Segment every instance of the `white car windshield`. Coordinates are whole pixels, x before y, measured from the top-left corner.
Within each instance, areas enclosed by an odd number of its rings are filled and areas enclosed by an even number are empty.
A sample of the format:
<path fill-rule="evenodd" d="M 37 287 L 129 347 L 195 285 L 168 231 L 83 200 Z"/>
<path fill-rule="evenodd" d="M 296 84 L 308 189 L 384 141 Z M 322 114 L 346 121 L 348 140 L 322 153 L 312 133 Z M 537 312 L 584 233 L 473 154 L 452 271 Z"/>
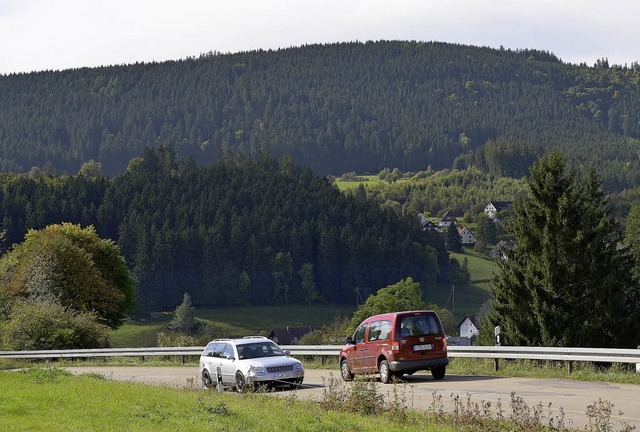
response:
<path fill-rule="evenodd" d="M 285 355 L 283 351 L 275 344 L 271 342 L 252 342 L 254 343 L 249 343 L 237 345 L 238 354 L 240 359 L 246 359 L 266 357 L 283 356 Z"/>

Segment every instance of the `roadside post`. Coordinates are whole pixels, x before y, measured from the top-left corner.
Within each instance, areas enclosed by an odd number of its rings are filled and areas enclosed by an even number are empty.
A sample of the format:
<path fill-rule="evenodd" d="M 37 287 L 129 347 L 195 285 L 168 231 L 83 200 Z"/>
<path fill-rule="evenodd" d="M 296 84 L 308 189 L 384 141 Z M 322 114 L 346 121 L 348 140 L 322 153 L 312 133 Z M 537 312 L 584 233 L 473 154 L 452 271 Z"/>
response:
<path fill-rule="evenodd" d="M 501 330 L 499 325 L 494 328 L 494 333 L 496 342 L 496 346 L 500 346 L 501 345 L 500 340 L 500 334 Z M 499 363 L 498 358 L 494 358 L 494 370 L 496 373 L 499 369 Z"/>
<path fill-rule="evenodd" d="M 222 380 L 221 366 L 217 366 L 216 371 L 216 379 L 217 383 L 216 387 L 218 392 L 223 392 L 224 390 L 224 388 Z"/>

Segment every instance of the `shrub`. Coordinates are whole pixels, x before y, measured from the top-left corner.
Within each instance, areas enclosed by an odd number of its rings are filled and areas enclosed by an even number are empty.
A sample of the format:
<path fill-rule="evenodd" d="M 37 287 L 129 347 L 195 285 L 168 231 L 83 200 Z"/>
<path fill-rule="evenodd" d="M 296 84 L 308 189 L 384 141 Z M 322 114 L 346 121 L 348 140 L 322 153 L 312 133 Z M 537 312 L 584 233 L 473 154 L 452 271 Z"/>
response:
<path fill-rule="evenodd" d="M 99 348 L 109 346 L 108 333 L 108 327 L 99 323 L 95 314 L 72 311 L 55 302 L 22 300 L 15 303 L 9 313 L 9 318 L 2 327 L 2 337 L 3 347 L 8 350 L 40 350 L 90 348 Z"/>

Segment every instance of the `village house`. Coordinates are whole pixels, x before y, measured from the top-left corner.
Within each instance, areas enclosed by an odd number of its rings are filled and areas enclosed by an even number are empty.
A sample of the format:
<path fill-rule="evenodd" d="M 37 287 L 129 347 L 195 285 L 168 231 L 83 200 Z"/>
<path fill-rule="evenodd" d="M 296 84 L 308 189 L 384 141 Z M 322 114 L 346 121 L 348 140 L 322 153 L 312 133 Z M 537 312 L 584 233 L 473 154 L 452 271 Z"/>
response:
<path fill-rule="evenodd" d="M 507 201 L 490 201 L 484 209 L 484 213 L 491 219 L 495 219 L 497 213 L 508 208 L 512 203 Z"/>
<path fill-rule="evenodd" d="M 458 326 L 459 332 L 460 337 L 473 338 L 477 337 L 479 333 L 480 326 L 475 313 L 470 315 L 465 315 L 465 316 Z"/>
<path fill-rule="evenodd" d="M 460 237 L 461 241 L 462 246 L 473 246 L 475 243 L 475 238 L 471 232 L 467 227 L 465 227 L 459 226 L 461 227 L 457 227 L 458 233 Z"/>
<path fill-rule="evenodd" d="M 490 254 L 492 258 L 496 258 L 505 259 L 505 252 L 504 254 L 505 249 L 514 249 L 515 243 L 511 240 L 501 240 L 491 249 Z"/>
<path fill-rule="evenodd" d="M 292 327 L 288 326 L 285 328 L 275 328 L 269 333 L 268 338 L 272 340 L 277 344 L 286 345 L 293 345 L 298 344 L 300 339 L 309 332 L 320 329 L 317 327 Z"/>
<path fill-rule="evenodd" d="M 446 211 L 441 217 L 439 222 L 439 226 L 443 228 L 447 228 L 452 224 L 456 225 L 457 221 L 455 217 L 450 211 Z"/>
<path fill-rule="evenodd" d="M 418 218 L 422 227 L 423 231 L 439 231 L 438 226 L 421 213 L 418 213 Z"/>

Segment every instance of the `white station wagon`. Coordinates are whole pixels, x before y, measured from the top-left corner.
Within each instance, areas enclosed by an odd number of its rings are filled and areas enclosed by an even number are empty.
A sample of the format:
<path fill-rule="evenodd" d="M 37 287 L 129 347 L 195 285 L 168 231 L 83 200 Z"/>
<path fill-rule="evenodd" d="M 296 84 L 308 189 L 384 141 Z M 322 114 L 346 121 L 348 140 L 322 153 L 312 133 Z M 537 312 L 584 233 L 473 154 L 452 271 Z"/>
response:
<path fill-rule="evenodd" d="M 285 385 L 296 388 L 302 384 L 304 377 L 304 369 L 302 363 L 298 360 L 289 356 L 289 352 L 283 350 L 276 344 L 268 338 L 260 336 L 249 336 L 244 338 L 228 339 L 216 339 L 208 343 L 200 358 L 200 373 L 204 388 L 216 387 L 220 382 L 224 388 L 234 388 L 241 392 L 253 389 L 260 384 L 269 387 Z"/>

